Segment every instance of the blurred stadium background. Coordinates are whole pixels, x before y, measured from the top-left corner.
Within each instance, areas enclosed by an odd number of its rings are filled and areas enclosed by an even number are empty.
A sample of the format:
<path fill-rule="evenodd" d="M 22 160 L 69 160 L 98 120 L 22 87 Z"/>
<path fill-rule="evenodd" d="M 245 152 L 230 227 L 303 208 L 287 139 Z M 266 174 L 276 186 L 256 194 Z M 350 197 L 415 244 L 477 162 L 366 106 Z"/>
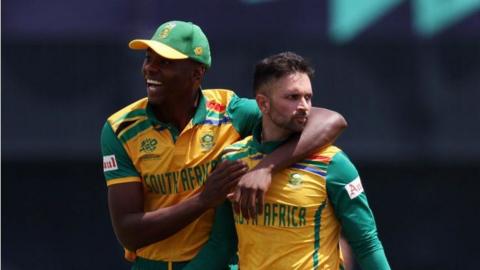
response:
<path fill-rule="evenodd" d="M 331 0 L 327 1 L 295 0 L 128 1 L 124 0 L 45 1 L 3 0 L 1 13 L 2 32 L 2 111 L 2 269 L 128 269 L 111 228 L 108 213 L 99 146 L 99 132 L 106 118 L 116 110 L 143 96 L 145 91 L 140 69 L 144 54 L 128 50 L 127 43 L 134 37 L 149 37 L 160 23 L 173 19 L 193 21 L 203 28 L 210 40 L 214 62 L 207 74 L 204 88 L 232 88 L 241 96 L 250 97 L 254 63 L 265 56 L 285 50 L 293 50 L 309 58 L 316 68 L 314 104 L 340 111 L 348 120 L 350 126 L 337 142 L 349 155 L 358 167 L 377 220 L 380 235 L 393 269 L 478 269 L 478 248 L 480 169 L 480 0 Z"/>

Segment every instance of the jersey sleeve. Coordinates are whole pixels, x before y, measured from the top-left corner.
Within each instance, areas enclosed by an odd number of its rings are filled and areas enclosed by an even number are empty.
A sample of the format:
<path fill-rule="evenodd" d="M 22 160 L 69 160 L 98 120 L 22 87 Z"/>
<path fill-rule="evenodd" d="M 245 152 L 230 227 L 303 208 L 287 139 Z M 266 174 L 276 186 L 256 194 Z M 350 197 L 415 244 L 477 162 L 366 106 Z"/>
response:
<path fill-rule="evenodd" d="M 216 208 L 215 219 L 209 239 L 199 252 L 183 269 L 184 270 L 210 269 L 211 270 L 226 270 L 228 265 L 234 257 L 236 252 L 237 240 L 233 218 L 232 208 L 229 202 L 226 201 Z"/>
<path fill-rule="evenodd" d="M 261 113 L 257 105 L 256 101 L 252 99 L 240 98 L 238 96 L 234 95 L 229 103 L 227 108 L 227 112 L 231 120 L 234 127 L 241 136 L 242 138 L 250 135 L 257 122 L 261 119 Z"/>
<path fill-rule="evenodd" d="M 109 123 L 106 121 L 101 133 L 101 146 L 103 158 L 103 170 L 107 185 L 108 186 L 115 184 L 131 182 L 140 182 L 140 176 L 127 153 Z"/>
<path fill-rule="evenodd" d="M 333 206 L 336 215 L 342 225 L 343 232 L 353 251 L 362 269 L 367 270 L 372 269 L 379 270 L 390 269 L 389 265 L 384 252 L 383 247 L 377 235 L 377 230 L 373 214 L 368 204 L 367 198 L 362 186 L 360 178 L 355 167 L 343 152 L 338 152 L 332 159 L 328 167 L 327 176 L 327 190 L 329 199 Z"/>

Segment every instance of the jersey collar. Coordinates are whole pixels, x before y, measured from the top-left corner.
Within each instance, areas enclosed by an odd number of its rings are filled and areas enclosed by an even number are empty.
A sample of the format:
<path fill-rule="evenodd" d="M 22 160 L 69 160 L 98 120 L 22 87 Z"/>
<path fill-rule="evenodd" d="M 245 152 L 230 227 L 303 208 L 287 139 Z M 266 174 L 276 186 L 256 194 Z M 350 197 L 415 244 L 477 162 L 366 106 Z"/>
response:
<path fill-rule="evenodd" d="M 262 143 L 261 141 L 262 127 L 262 121 L 258 121 L 253 130 L 251 145 L 251 146 L 255 148 L 260 152 L 265 154 L 269 154 L 275 150 L 277 148 L 283 143 L 286 141 L 271 141 Z"/>
<path fill-rule="evenodd" d="M 205 121 L 207 113 L 206 104 L 206 100 L 204 96 L 203 92 L 200 88 L 199 90 L 199 98 L 198 105 L 195 112 L 194 116 L 192 120 L 192 124 L 195 125 L 202 123 Z"/>

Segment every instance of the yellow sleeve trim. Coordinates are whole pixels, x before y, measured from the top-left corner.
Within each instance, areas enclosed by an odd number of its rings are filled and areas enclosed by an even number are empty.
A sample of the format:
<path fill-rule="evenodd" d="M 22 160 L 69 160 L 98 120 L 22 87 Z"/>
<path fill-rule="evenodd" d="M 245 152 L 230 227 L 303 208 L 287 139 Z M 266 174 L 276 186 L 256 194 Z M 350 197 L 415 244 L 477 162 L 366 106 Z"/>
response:
<path fill-rule="evenodd" d="M 107 182 L 107 186 L 111 186 L 111 185 L 127 183 L 134 182 L 141 182 L 141 179 L 138 177 L 132 176 L 134 177 L 128 177 L 120 178 L 109 180 Z"/>

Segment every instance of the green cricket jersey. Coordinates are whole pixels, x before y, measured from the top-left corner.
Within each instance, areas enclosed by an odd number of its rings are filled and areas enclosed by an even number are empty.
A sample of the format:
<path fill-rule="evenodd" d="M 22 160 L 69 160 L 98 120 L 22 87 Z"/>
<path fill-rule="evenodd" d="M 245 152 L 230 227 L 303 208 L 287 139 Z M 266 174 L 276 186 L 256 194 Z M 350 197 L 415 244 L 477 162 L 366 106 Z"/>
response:
<path fill-rule="evenodd" d="M 378 239 L 376 225 L 357 171 L 343 151 L 333 145 L 286 169 L 273 175 L 272 183 L 265 196 L 263 214 L 252 220 L 246 220 L 237 215 L 234 216 L 238 242 L 239 268 L 243 270 L 281 269 L 343 269 L 339 240 L 341 229 L 349 242 L 363 270 L 374 270 L 390 269 L 381 243 Z M 276 142 L 260 143 L 261 125 L 257 125 L 253 135 L 226 148 L 228 153 L 223 156 L 224 159 L 235 160 L 242 159 L 251 169 L 280 144 Z"/>

